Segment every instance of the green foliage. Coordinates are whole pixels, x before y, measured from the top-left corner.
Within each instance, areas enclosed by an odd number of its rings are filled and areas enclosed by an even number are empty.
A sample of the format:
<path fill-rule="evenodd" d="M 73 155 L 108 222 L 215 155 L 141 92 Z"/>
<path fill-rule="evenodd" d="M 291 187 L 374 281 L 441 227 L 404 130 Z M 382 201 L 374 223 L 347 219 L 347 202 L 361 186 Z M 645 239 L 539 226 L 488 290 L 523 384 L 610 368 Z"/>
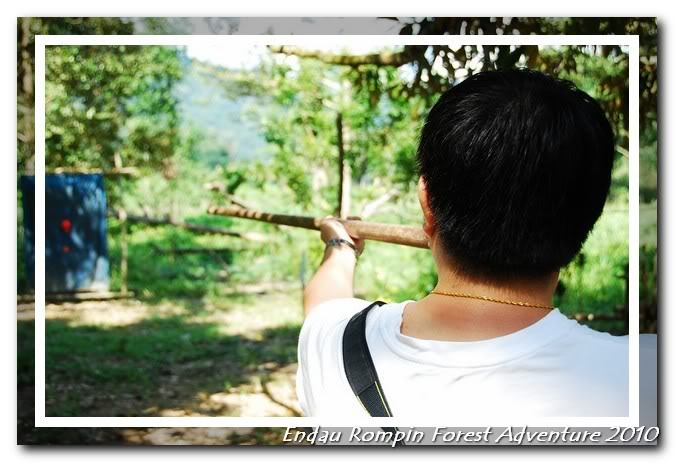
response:
<path fill-rule="evenodd" d="M 335 208 L 334 201 L 327 199 L 336 197 L 338 162 L 338 140 L 337 117 L 341 115 L 345 158 L 351 169 L 354 182 L 369 182 L 376 178 L 388 184 L 408 185 L 415 175 L 414 159 L 418 127 L 429 102 L 419 97 L 402 98 L 400 94 L 388 94 L 384 89 L 395 87 L 404 87 L 404 83 L 396 70 L 372 67 L 368 70 L 376 79 L 362 79 L 362 73 L 325 64 L 315 60 L 301 60 L 297 66 L 270 60 L 263 65 L 256 79 L 262 78 L 266 81 L 267 96 L 274 104 L 260 107 L 258 116 L 262 121 L 267 141 L 275 147 L 271 168 L 277 181 L 282 178 L 295 194 L 296 201 L 305 206 L 313 205 L 329 213 Z"/>
<path fill-rule="evenodd" d="M 174 83 L 182 76 L 178 50 L 169 47 L 137 46 L 52 46 L 47 48 L 46 55 L 46 160 L 48 167 L 81 167 L 108 168 L 122 166 L 161 166 L 172 158 L 179 143 L 177 124 L 176 100 L 172 92 Z"/>
<path fill-rule="evenodd" d="M 276 148 L 271 167 L 277 177 L 284 178 L 295 195 L 297 203 L 306 206 L 318 198 L 326 198 L 328 188 L 327 171 L 334 172 L 330 164 L 336 165 L 337 154 L 336 145 L 336 105 L 337 91 L 331 84 L 339 84 L 335 69 L 326 69 L 316 62 L 311 62 L 297 70 L 284 65 L 273 65 L 264 71 L 270 80 L 269 88 L 275 89 L 271 96 L 275 104 L 272 110 L 263 115 L 266 141 Z M 323 209 L 328 206 L 324 202 Z"/>
<path fill-rule="evenodd" d="M 626 148 L 628 136 L 628 107 L 627 103 L 628 61 L 628 56 L 622 52 L 620 48 L 587 47 L 583 48 L 566 46 L 558 49 L 548 48 L 540 49 L 538 58 L 541 63 L 538 67 L 543 71 L 550 71 L 560 78 L 570 80 L 600 103 L 613 126 L 617 144 Z"/>
<path fill-rule="evenodd" d="M 657 200 L 658 159 L 656 126 L 645 128 L 641 137 L 640 150 L 640 191 L 641 201 L 648 203 Z"/>
<path fill-rule="evenodd" d="M 34 125 L 34 92 L 35 35 L 96 35 L 133 34 L 133 26 L 130 21 L 120 18 L 101 17 L 83 18 L 65 18 L 54 17 L 36 18 L 24 17 L 18 19 L 18 58 L 17 65 L 17 133 L 18 137 L 17 161 L 19 171 L 32 172 L 33 168 L 35 130 Z"/>

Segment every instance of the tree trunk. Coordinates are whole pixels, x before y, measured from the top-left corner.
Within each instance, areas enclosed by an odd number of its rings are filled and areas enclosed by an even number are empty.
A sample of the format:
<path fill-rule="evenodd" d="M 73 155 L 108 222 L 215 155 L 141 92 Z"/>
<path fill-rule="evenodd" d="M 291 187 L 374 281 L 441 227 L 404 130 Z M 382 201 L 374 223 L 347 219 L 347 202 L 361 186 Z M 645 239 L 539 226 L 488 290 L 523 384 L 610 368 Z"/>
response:
<path fill-rule="evenodd" d="M 127 215 L 126 210 L 122 209 L 118 212 L 118 217 L 120 221 L 120 268 L 121 290 L 122 294 L 128 294 L 128 236 Z"/>
<path fill-rule="evenodd" d="M 338 192 L 338 199 L 337 215 L 342 219 L 346 219 L 349 215 L 351 192 L 351 166 L 346 162 L 345 157 L 342 114 L 338 113 L 336 121 L 338 154 L 338 169 L 339 173 Z"/>
<path fill-rule="evenodd" d="M 31 54 L 30 45 L 31 31 L 30 24 L 31 18 L 24 17 L 20 19 L 20 72 L 21 76 L 19 100 L 21 103 L 19 108 L 23 113 L 21 138 L 20 142 L 26 146 L 26 157 L 24 161 L 24 173 L 30 175 L 34 173 L 34 159 L 35 139 L 34 116 L 34 78 L 33 59 Z"/>

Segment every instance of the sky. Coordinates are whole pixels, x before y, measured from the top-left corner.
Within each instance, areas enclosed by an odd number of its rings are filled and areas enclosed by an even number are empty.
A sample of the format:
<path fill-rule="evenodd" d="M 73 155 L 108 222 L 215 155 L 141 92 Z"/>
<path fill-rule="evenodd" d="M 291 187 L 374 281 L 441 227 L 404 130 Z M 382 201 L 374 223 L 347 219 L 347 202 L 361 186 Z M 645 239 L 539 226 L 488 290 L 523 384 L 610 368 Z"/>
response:
<path fill-rule="evenodd" d="M 250 69 L 255 67 L 259 63 L 261 56 L 267 51 L 260 47 L 250 47 L 234 48 L 223 50 L 222 46 L 197 44 L 198 45 L 187 45 L 186 50 L 188 57 L 219 66 L 231 69 Z"/>
<path fill-rule="evenodd" d="M 197 45 L 187 45 L 186 50 L 188 57 L 201 61 L 231 69 L 253 69 L 260 61 L 262 56 L 269 53 L 265 46 L 248 46 L 225 49 L 219 45 L 215 45 L 195 44 Z M 326 52 L 349 54 L 363 54 L 377 52 L 383 48 L 370 44 L 365 44 L 358 46 L 345 47 L 344 45 L 338 44 L 334 46 L 322 46 L 312 47 L 312 50 Z"/>

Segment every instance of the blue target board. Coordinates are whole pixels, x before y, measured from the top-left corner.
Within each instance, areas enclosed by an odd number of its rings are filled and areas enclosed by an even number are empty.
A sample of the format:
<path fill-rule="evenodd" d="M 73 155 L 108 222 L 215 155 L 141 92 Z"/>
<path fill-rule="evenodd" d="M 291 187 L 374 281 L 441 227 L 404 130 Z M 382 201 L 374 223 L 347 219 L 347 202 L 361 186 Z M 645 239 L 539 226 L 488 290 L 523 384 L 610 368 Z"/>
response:
<path fill-rule="evenodd" d="M 45 287 L 47 293 L 58 293 L 84 291 L 106 291 L 109 287 L 109 263 L 107 237 L 107 208 L 103 177 L 96 174 L 57 174 L 45 176 Z M 31 176 L 22 176 L 21 183 L 23 201 L 26 273 L 28 286 L 34 289 L 35 219 L 35 178 Z"/>

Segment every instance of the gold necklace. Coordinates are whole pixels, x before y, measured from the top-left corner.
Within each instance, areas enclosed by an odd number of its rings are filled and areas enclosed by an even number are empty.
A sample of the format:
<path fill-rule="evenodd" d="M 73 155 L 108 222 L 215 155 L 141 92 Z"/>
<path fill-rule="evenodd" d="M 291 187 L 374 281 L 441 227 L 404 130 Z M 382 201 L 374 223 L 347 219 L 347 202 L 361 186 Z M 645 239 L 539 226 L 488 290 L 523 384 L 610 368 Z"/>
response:
<path fill-rule="evenodd" d="M 511 305 L 534 308 L 540 308 L 552 310 L 556 307 L 551 306 L 534 304 L 526 302 L 512 301 L 508 300 L 504 300 L 486 296 L 457 292 L 446 292 L 438 290 L 434 290 L 429 294 L 434 294 L 439 295 L 455 297 L 476 299 L 480 300 Z"/>

